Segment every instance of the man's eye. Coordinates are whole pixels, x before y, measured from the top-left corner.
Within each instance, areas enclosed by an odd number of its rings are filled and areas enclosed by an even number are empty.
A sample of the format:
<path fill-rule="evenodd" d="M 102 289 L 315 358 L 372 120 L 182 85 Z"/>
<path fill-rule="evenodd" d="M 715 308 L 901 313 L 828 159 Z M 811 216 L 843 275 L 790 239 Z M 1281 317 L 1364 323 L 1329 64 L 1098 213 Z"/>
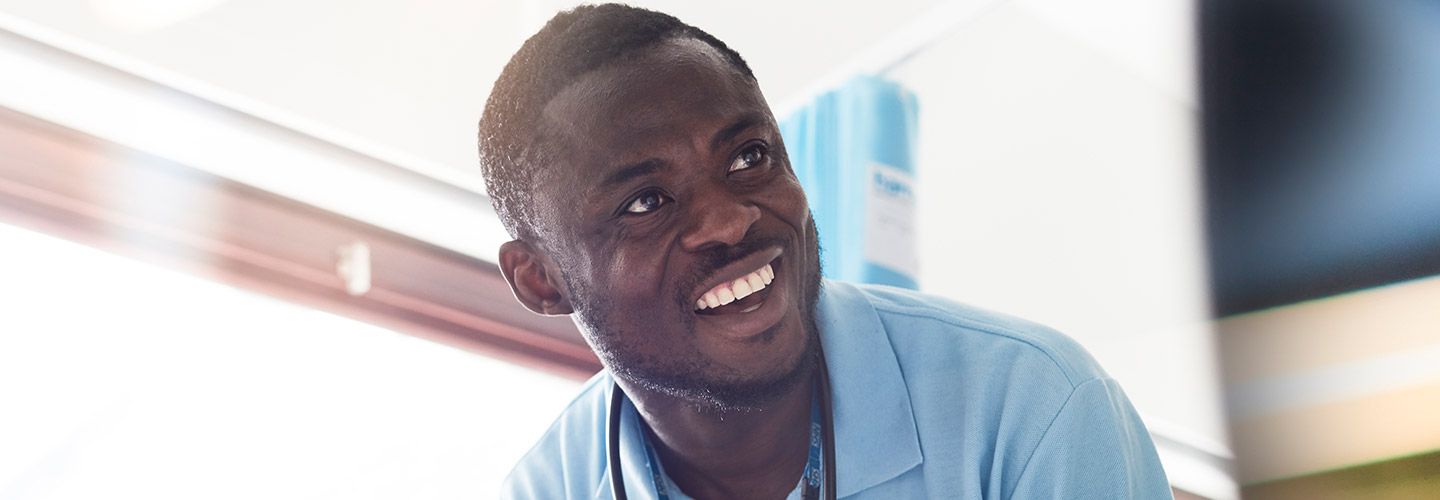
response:
<path fill-rule="evenodd" d="M 746 148 L 733 160 L 728 172 L 733 172 L 750 168 L 761 164 L 768 159 L 768 150 L 764 145 L 757 144 Z"/>
<path fill-rule="evenodd" d="M 647 191 L 637 196 L 625 207 L 624 212 L 630 214 L 641 214 L 653 211 L 670 201 L 668 197 L 656 191 Z"/>

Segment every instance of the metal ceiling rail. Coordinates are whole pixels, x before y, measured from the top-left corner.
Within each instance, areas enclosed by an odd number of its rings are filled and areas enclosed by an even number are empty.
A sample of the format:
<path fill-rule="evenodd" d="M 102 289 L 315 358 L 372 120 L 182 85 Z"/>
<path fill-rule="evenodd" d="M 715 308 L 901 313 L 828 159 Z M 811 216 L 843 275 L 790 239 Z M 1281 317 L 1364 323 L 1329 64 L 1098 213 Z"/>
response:
<path fill-rule="evenodd" d="M 0 219 L 117 253 L 453 345 L 541 367 L 579 379 L 598 371 L 601 366 L 568 318 L 535 316 L 514 300 L 496 265 L 347 217 L 13 111 L 0 110 Z M 339 266 L 364 266 L 364 287 L 354 287 Z M 364 261 L 346 260 L 342 252 L 360 245 L 367 251 Z"/>
<path fill-rule="evenodd" d="M 314 123 L 308 124 L 210 86 L 128 59 L 121 54 L 0 12 L 0 92 L 1 106 L 232 180 L 286 196 L 457 251 L 494 262 L 496 248 L 508 238 L 483 193 L 477 170 L 474 179 L 445 178 L 438 174 L 460 169 L 426 168 L 416 159 L 327 133 Z"/>

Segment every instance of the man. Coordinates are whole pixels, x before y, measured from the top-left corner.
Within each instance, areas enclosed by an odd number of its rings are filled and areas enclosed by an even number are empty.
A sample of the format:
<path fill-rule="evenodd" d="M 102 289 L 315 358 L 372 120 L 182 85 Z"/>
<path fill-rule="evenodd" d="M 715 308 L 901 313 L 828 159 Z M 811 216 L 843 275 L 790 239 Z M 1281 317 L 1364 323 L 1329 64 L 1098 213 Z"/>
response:
<path fill-rule="evenodd" d="M 494 205 L 514 239 L 501 247 L 500 268 L 523 305 L 542 315 L 570 314 L 605 366 L 505 481 L 507 498 L 817 498 L 821 495 L 851 498 L 1169 498 L 1169 488 L 1146 430 L 1120 390 L 1075 343 L 1043 327 L 902 290 L 821 281 L 816 230 L 773 117 L 746 62 L 722 42 L 669 16 L 619 5 L 600 5 L 560 13 L 520 48 L 495 84 L 480 123 L 481 162 Z"/>

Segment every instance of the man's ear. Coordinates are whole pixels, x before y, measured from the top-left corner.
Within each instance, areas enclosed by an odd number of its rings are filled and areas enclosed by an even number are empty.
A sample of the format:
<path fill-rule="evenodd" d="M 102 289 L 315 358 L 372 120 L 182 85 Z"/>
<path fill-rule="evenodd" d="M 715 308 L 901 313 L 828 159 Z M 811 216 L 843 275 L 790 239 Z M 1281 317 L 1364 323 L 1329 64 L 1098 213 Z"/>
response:
<path fill-rule="evenodd" d="M 512 240 L 501 245 L 499 256 L 499 267 L 516 298 L 529 310 L 542 315 L 564 315 L 572 313 L 573 309 L 562 292 L 558 281 L 559 277 L 547 267 L 547 259 L 537 249 L 522 241 Z"/>

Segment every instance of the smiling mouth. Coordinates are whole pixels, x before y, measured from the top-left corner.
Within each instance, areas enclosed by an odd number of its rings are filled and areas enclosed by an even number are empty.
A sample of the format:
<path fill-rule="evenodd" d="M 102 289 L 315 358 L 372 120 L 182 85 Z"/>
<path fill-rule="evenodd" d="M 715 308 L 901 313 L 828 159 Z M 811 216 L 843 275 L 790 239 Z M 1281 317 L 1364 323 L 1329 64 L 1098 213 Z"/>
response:
<path fill-rule="evenodd" d="M 733 280 L 720 284 L 705 292 L 695 305 L 697 314 L 713 315 L 747 313 L 760 309 L 769 293 L 769 288 L 775 278 L 775 274 L 771 263 L 766 263 L 762 267 Z"/>

